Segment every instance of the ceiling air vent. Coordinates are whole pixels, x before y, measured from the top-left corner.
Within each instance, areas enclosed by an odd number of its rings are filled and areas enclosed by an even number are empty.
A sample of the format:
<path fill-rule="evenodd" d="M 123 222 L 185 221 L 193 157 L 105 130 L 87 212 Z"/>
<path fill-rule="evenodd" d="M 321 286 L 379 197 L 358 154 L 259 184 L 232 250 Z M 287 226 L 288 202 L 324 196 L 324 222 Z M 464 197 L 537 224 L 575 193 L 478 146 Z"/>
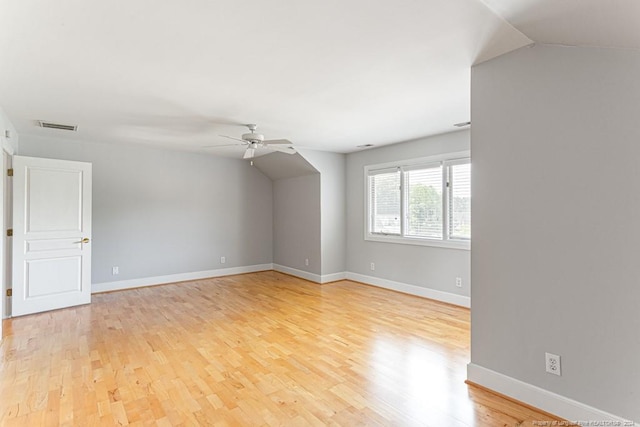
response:
<path fill-rule="evenodd" d="M 48 128 L 62 130 L 73 131 L 77 131 L 77 126 L 75 125 L 71 125 L 61 124 L 49 122 L 42 121 L 38 121 L 39 125 L 44 128 Z"/>

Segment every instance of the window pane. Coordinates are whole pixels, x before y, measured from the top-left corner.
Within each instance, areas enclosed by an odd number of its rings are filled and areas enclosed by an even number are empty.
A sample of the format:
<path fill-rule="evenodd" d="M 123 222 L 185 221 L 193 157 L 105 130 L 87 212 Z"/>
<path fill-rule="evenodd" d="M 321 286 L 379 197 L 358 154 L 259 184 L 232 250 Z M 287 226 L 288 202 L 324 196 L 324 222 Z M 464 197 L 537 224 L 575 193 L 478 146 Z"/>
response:
<path fill-rule="evenodd" d="M 413 170 L 405 172 L 405 192 L 407 204 L 407 221 L 405 235 L 413 237 L 421 237 L 442 239 L 443 235 L 442 194 L 442 167 L 431 167 L 433 168 Z"/>
<path fill-rule="evenodd" d="M 385 173 L 369 176 L 370 202 L 370 221 L 372 233 L 400 234 L 400 219 L 401 215 L 400 194 L 400 172 L 394 172 L 392 173 Z"/>
<path fill-rule="evenodd" d="M 470 239 L 471 235 L 471 200 L 470 169 L 471 165 L 469 163 L 451 166 L 450 178 L 449 215 L 449 234 L 451 239 Z"/>

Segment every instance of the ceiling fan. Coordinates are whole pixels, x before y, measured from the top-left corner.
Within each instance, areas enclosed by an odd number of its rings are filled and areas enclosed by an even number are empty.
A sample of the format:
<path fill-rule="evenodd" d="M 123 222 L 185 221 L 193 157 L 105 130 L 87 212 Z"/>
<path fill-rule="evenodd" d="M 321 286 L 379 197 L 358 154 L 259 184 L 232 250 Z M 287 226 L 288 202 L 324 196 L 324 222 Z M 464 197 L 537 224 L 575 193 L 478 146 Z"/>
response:
<path fill-rule="evenodd" d="M 257 125 L 255 124 L 247 124 L 245 125 L 249 130 L 250 132 L 244 134 L 239 138 L 223 135 L 220 136 L 237 141 L 241 141 L 241 144 L 233 144 L 209 146 L 206 148 L 212 148 L 230 146 L 238 146 L 243 145 L 247 147 L 242 159 L 250 159 L 254 157 L 256 150 L 264 148 L 289 154 L 294 154 L 297 152 L 290 141 L 285 139 L 273 140 L 265 140 L 263 134 L 256 133 Z"/>

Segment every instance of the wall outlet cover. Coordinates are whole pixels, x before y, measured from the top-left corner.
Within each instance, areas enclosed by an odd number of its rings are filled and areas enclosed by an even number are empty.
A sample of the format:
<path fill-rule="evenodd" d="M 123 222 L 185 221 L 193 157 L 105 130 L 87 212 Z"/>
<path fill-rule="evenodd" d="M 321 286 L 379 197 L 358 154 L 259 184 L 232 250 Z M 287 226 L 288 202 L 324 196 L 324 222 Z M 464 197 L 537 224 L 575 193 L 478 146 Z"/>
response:
<path fill-rule="evenodd" d="M 549 353 L 545 353 L 546 372 L 554 375 L 561 376 L 561 356 Z"/>

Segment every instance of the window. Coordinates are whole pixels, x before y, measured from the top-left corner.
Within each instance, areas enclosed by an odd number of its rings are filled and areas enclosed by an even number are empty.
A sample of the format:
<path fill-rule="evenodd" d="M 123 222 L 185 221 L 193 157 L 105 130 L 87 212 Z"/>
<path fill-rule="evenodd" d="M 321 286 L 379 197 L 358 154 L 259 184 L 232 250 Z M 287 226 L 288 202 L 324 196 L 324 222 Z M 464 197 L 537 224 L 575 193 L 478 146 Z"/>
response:
<path fill-rule="evenodd" d="M 401 212 L 400 181 L 400 169 L 389 171 L 377 171 L 369 177 L 370 185 L 371 215 L 371 222 L 372 232 L 382 234 L 389 234 L 400 235 L 401 224 L 400 221 Z"/>
<path fill-rule="evenodd" d="M 467 153 L 458 153 L 450 156 L 409 161 L 395 165 L 377 165 L 365 167 L 367 191 L 365 239 L 370 240 L 462 248 L 469 248 L 471 235 L 470 222 L 470 160 Z"/>

